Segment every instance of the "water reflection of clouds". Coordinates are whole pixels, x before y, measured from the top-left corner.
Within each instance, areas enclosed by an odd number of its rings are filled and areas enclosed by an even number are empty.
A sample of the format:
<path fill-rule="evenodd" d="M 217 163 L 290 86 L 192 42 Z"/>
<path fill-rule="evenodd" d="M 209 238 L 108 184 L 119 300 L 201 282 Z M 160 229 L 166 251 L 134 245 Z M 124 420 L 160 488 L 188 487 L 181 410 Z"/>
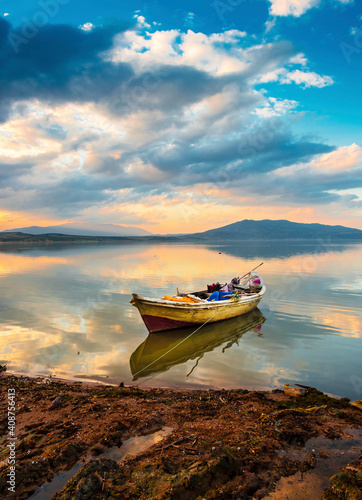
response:
<path fill-rule="evenodd" d="M 118 383 L 129 376 L 129 356 L 148 334 L 137 311 L 129 304 L 130 292 L 160 295 L 174 293 L 176 287 L 198 288 L 216 280 L 226 280 L 259 264 L 259 258 L 240 257 L 240 246 L 235 247 L 232 254 L 219 247 L 215 250 L 195 245 L 132 245 L 128 246 L 31 250 L 16 254 L 2 253 L 0 285 L 1 362 L 8 362 L 11 370 L 27 372 L 54 372 L 59 375 L 106 379 Z M 268 320 L 262 328 L 263 338 L 252 332 L 224 352 L 221 347 L 205 354 L 190 376 L 185 378 L 195 364 L 195 359 L 174 367 L 150 381 L 149 385 L 232 387 L 249 386 L 261 388 L 281 385 L 284 381 L 303 380 L 324 385 L 329 392 L 346 395 L 347 380 L 351 374 L 360 372 L 361 347 L 356 342 L 362 335 L 362 322 L 360 310 L 361 288 L 360 245 L 345 249 L 337 248 L 317 256 L 312 267 L 310 253 L 267 259 L 260 270 L 267 287 L 267 294 L 260 306 Z M 274 309 L 268 310 L 271 293 L 277 290 L 282 296 L 274 302 Z M 298 284 L 291 292 L 291 282 Z"/>
<path fill-rule="evenodd" d="M 52 267 L 56 265 L 69 265 L 69 260 L 63 257 L 41 256 L 32 257 L 20 254 L 15 254 L 15 255 L 2 252 L 0 262 L 0 277 L 10 274 L 18 274 L 30 271 L 33 271 L 34 268 L 41 269 L 48 267 Z"/>
<path fill-rule="evenodd" d="M 356 292 L 361 293 L 362 291 L 362 278 L 359 276 L 351 276 L 350 274 L 349 279 L 347 282 L 338 284 L 331 286 L 331 290 L 334 290 L 340 292 L 352 292 L 352 293 Z"/>

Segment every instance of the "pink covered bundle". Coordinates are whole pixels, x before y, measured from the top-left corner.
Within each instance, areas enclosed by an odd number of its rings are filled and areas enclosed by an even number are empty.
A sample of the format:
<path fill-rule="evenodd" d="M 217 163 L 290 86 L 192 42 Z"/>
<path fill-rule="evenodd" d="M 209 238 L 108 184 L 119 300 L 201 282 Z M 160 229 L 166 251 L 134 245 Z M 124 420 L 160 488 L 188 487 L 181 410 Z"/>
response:
<path fill-rule="evenodd" d="M 257 289 L 261 289 L 263 285 L 263 281 L 256 271 L 252 271 L 251 273 L 242 280 L 241 279 L 240 285 L 242 288 L 247 289 L 253 288 Z"/>

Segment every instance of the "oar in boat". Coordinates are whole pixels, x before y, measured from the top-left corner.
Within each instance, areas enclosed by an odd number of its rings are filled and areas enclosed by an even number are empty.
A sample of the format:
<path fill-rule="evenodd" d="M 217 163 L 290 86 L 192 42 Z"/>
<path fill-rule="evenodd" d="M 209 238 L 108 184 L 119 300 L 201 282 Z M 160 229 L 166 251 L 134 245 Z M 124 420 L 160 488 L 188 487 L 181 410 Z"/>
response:
<path fill-rule="evenodd" d="M 262 265 L 263 265 L 263 262 L 261 263 L 250 271 L 242 276 L 238 278 L 240 280 L 245 277 L 251 274 L 251 272 L 252 272 L 258 268 Z"/>

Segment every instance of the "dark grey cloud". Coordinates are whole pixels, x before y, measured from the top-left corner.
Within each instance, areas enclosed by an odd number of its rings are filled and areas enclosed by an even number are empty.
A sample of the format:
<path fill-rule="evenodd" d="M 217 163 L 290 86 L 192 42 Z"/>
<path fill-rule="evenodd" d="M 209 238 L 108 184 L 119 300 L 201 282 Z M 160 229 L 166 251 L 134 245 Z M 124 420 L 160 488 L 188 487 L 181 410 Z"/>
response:
<path fill-rule="evenodd" d="M 336 170 L 325 170 L 315 167 L 311 164 L 306 168 L 302 168 L 300 171 L 296 170 L 292 173 L 285 173 L 285 175 L 276 175 L 272 171 L 267 175 L 257 177 L 251 173 L 244 178 L 242 183 L 245 189 L 250 193 L 259 194 L 262 192 L 268 197 L 273 197 L 279 205 L 286 202 L 304 205 L 321 205 L 336 202 L 342 203 L 346 206 L 352 206 L 356 208 L 361 202 L 355 194 L 343 194 L 343 190 L 362 188 L 362 165 L 355 168 Z"/>
<path fill-rule="evenodd" d="M 83 133 L 81 134 L 76 137 L 70 137 L 68 141 L 64 144 L 64 150 L 67 151 L 74 151 L 79 150 L 87 146 L 100 139 L 100 134 L 95 132 L 89 131 L 90 132 Z"/>
<path fill-rule="evenodd" d="M 34 165 L 34 162 L 23 162 L 25 161 L 17 163 L 6 163 L 0 162 L 0 187 L 4 188 L 8 187 L 10 183 L 12 184 L 16 183 L 18 178 L 23 175 L 29 173 Z"/>
<path fill-rule="evenodd" d="M 264 45 L 259 45 L 252 47 L 248 50 L 249 60 L 249 64 L 243 73 L 243 75 L 249 79 L 261 74 L 261 67 L 264 74 L 278 67 L 285 65 L 289 58 L 296 54 L 296 50 L 292 43 L 288 41 L 281 41 L 276 43 L 271 43 Z"/>
<path fill-rule="evenodd" d="M 315 155 L 332 151 L 334 147 L 297 138 L 290 133 L 276 133 L 272 140 L 266 141 L 259 150 L 249 148 L 245 149 L 239 147 L 248 143 L 249 136 L 240 135 L 239 137 L 229 140 L 222 138 L 216 141 L 197 144 L 192 146 L 180 143 L 176 147 L 169 150 L 161 150 L 156 147 L 144 155 L 152 164 L 161 169 L 177 169 L 179 174 L 181 169 L 190 169 L 195 176 L 199 173 L 202 175 L 201 183 L 205 181 L 205 176 L 214 170 L 227 165 L 232 162 L 236 162 L 235 166 L 231 166 L 228 170 L 230 175 L 237 175 L 247 171 L 267 172 L 281 167 L 308 160 Z M 255 133 L 258 138 L 262 133 L 262 129 Z"/>
<path fill-rule="evenodd" d="M 47 126 L 38 125 L 35 127 L 42 131 L 44 135 L 50 138 L 58 140 L 63 141 L 67 138 L 67 132 L 63 127 L 58 124 L 54 124 Z"/>
<path fill-rule="evenodd" d="M 175 186 L 191 186 L 198 183 L 208 183 L 220 169 L 226 172 L 230 181 L 241 179 L 253 172 L 264 173 L 286 166 L 308 161 L 316 155 L 334 151 L 334 147 L 322 143 L 314 142 L 309 138 L 297 137 L 290 130 L 286 130 L 287 125 L 277 126 L 274 120 L 267 120 L 264 124 L 250 132 L 241 132 L 230 139 L 226 130 L 220 137 L 211 136 L 207 130 L 201 138 L 193 144 L 181 139 L 177 132 L 173 132 L 173 147 L 167 148 L 167 138 L 157 139 L 136 151 L 124 153 L 120 159 L 116 159 L 105 156 L 99 158 L 97 163 L 89 167 L 85 166 L 88 172 L 97 175 L 101 178 L 111 176 L 110 185 L 121 187 L 136 187 L 142 183 L 151 184 L 152 180 L 147 182 L 142 178 L 130 178 L 126 173 L 127 167 L 142 159 L 144 164 L 149 164 L 170 175 L 164 182 L 165 190 L 169 189 L 171 184 Z"/>
<path fill-rule="evenodd" d="M 82 101 L 97 101 L 131 78 L 133 74 L 130 64 L 122 63 L 115 65 L 101 59 L 100 53 L 112 46 L 114 34 L 126 30 L 127 26 L 118 25 L 94 28 L 90 31 L 86 31 L 66 25 L 47 25 L 38 29 L 35 35 L 29 38 L 24 38 L 24 27 L 13 28 L 6 20 L 0 17 L 0 99 L 3 121 L 11 103 L 21 100 L 33 98 L 53 102 Z M 21 38 L 26 41 L 20 43 Z"/>
<path fill-rule="evenodd" d="M 292 192 L 294 200 L 303 203 L 308 203 L 323 204 L 334 201 L 341 201 L 343 197 L 345 202 L 353 202 L 358 198 L 354 195 L 346 195 L 340 194 L 341 191 L 351 189 L 362 188 L 362 167 L 359 168 L 325 173 L 316 172 L 302 173 L 289 179 L 284 178 L 278 190 L 276 179 L 272 182 L 279 193 L 283 196 L 283 193 Z M 338 191 L 337 193 L 332 191 Z"/>
<path fill-rule="evenodd" d="M 131 110 L 136 109 L 141 107 L 145 109 L 154 110 L 161 110 L 165 111 L 176 110 L 183 106 L 197 102 L 204 97 L 220 92 L 228 82 L 228 78 L 222 77 L 214 77 L 203 71 L 201 71 L 190 66 L 178 65 L 180 66 L 163 65 L 154 69 L 150 72 L 144 72 L 140 75 L 129 80 L 124 98 L 120 99 L 120 107 L 123 102 Z M 111 109 L 116 111 L 117 106 L 111 104 Z"/>
<path fill-rule="evenodd" d="M 42 211 L 46 209 L 48 213 L 53 213 L 62 216 L 74 217 L 78 213 L 84 209 L 99 203 L 110 202 L 115 196 L 105 191 L 105 186 L 102 187 L 97 180 L 79 173 L 75 173 L 63 180 L 58 180 L 57 182 L 34 186 L 19 182 L 13 183 L 12 187 L 6 187 L 0 181 L 0 197 L 2 201 L 2 205 L 13 210 L 23 210 Z"/>
<path fill-rule="evenodd" d="M 57 211 L 68 211 L 72 208 L 81 209 L 98 202 L 110 201 L 112 196 L 99 186 L 97 180 L 79 173 L 80 174 L 74 174 L 59 182 L 50 189 L 38 190 L 37 195 L 37 206 L 46 208 L 57 207 Z"/>

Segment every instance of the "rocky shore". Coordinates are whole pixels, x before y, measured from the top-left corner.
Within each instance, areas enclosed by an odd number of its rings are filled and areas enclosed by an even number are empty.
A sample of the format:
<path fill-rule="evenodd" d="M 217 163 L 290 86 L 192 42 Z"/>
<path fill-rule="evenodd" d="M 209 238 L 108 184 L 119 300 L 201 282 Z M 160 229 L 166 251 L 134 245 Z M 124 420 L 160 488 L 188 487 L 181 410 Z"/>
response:
<path fill-rule="evenodd" d="M 262 499 L 272 492 L 280 478 L 312 470 L 319 460 L 328 460 L 328 453 L 309 453 L 300 459 L 289 458 L 287 450 L 301 449 L 310 438 L 320 436 L 335 440 L 352 438 L 347 429 L 362 429 L 362 410 L 350 405 L 348 399 L 335 399 L 311 388 L 305 396 L 296 398 L 285 395 L 282 391 L 262 392 L 242 390 L 200 390 L 140 389 L 133 387 L 119 387 L 60 382 L 50 379 L 18 377 L 3 373 L 0 378 L 1 394 L 1 420 L 0 497 L 22 499 L 32 497 L 42 500 L 52 498 L 59 500 L 92 499 L 171 499 L 175 500 L 208 499 Z M 333 478 L 329 488 L 322 496 L 326 499 L 362 499 L 362 458 L 348 465 Z M 158 436 L 147 449 L 119 460 L 110 457 L 136 436 Z M 15 493 L 9 491 L 10 443 L 15 443 Z M 14 394 L 15 412 L 8 412 L 9 394 Z M 15 413 L 16 418 L 14 430 L 11 425 L 10 413 Z M 38 490 L 44 483 L 50 483 L 48 490 Z M 61 479 L 62 470 L 68 480 Z"/>

